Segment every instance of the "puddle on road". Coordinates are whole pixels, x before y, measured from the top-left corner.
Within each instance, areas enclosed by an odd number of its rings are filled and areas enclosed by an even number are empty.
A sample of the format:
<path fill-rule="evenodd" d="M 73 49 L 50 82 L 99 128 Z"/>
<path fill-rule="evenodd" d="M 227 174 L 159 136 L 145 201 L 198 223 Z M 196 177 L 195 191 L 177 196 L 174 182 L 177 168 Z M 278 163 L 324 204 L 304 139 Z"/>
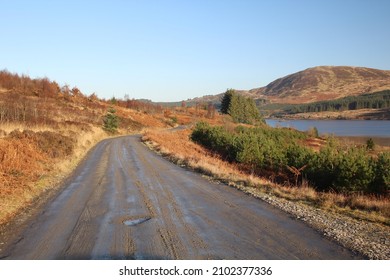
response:
<path fill-rule="evenodd" d="M 128 226 L 135 226 L 145 222 L 151 219 L 151 217 L 142 217 L 144 218 L 130 219 L 124 220 L 123 223 L 124 224 Z"/>

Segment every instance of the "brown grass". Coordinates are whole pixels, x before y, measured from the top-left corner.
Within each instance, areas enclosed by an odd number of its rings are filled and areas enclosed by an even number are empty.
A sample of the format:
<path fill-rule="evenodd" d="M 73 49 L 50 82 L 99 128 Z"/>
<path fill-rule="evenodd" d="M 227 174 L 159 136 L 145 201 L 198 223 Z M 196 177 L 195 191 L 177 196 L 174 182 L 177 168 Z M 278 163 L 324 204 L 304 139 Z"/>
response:
<path fill-rule="evenodd" d="M 168 157 L 180 164 L 185 165 L 201 172 L 204 174 L 209 175 L 218 176 L 219 179 L 227 181 L 233 181 L 248 180 L 246 174 L 239 170 L 237 166 L 222 160 L 219 156 L 211 153 L 202 147 L 190 141 L 189 140 L 189 136 L 190 130 L 187 129 L 174 132 L 151 130 L 145 132 L 142 139 L 163 155 Z M 252 180 L 257 180 L 257 182 L 266 182 L 258 178 Z"/>
<path fill-rule="evenodd" d="M 141 112 L 134 110 L 117 107 L 117 114 L 120 118 L 125 119 L 129 119 L 140 124 L 143 127 L 151 127 L 162 128 L 167 127 L 167 123 L 166 123 L 162 114 L 150 114 L 145 112 Z"/>
<path fill-rule="evenodd" d="M 78 135 L 74 139 L 51 131 L 47 131 L 45 127 L 39 128 L 36 127 L 36 132 L 29 130 L 20 131 L 18 130 L 11 131 L 7 136 L 0 139 L 0 225 L 7 222 L 12 218 L 22 209 L 28 206 L 38 197 L 44 192 L 57 187 L 62 178 L 69 174 L 92 146 L 102 139 L 107 137 L 106 133 L 99 129 L 95 128 L 90 131 L 76 130 L 68 130 L 66 134 L 73 135 Z"/>
<path fill-rule="evenodd" d="M 40 197 L 44 193 L 50 190 L 55 190 L 63 179 L 76 167 L 79 162 L 94 145 L 102 139 L 110 137 L 102 128 L 102 119 L 109 107 L 114 107 L 120 119 L 119 135 L 134 133 L 138 133 L 145 129 L 163 129 L 173 126 L 172 117 L 177 119 L 178 124 L 190 124 L 205 118 L 206 111 L 200 109 L 196 110 L 189 108 L 171 109 L 168 115 L 161 111 L 152 112 L 145 110 L 128 109 L 99 101 L 89 101 L 85 98 L 75 103 L 75 98 L 65 99 L 55 99 L 51 98 L 43 99 L 28 96 L 27 100 L 41 104 L 37 113 L 37 121 L 0 121 L 0 225 L 6 223 L 26 207 L 32 205 L 35 199 Z M 221 123 L 222 117 L 216 116 L 211 122 Z M 3 102 L 0 95 L 0 103 Z M 213 168 L 212 163 L 209 168 Z"/>
<path fill-rule="evenodd" d="M 104 117 L 110 107 L 114 107 L 120 120 L 120 124 L 117 135 L 138 133 L 147 128 L 167 128 L 173 126 L 172 119 L 164 115 L 164 109 L 160 106 L 133 100 L 112 102 L 98 99 L 95 94 L 88 97 L 84 95 L 76 88 L 57 88 L 57 84 L 46 79 L 33 80 L 25 76 L 21 76 L 4 71 L 0 71 L 0 180 L 0 225 L 4 224 L 48 190 L 55 190 L 61 180 L 72 171 L 89 150 L 93 146 L 102 139 L 110 137 L 102 128 Z M 202 116 L 194 114 L 191 109 L 183 108 L 179 110 L 173 108 L 170 113 L 184 124 L 191 123 Z"/>
<path fill-rule="evenodd" d="M 390 225 L 390 202 L 388 198 L 383 198 L 374 196 L 354 195 L 345 195 L 333 193 L 320 193 L 310 186 L 304 181 L 301 186 L 286 186 L 276 184 L 266 178 L 260 178 L 244 171 L 239 165 L 226 162 L 216 155 L 189 140 L 190 129 L 172 132 L 170 131 L 147 131 L 143 137 L 143 141 L 151 147 L 170 159 L 175 162 L 193 169 L 235 187 L 241 188 L 241 186 L 254 188 L 255 192 L 261 192 L 270 194 L 300 203 L 309 204 L 330 211 L 335 211 L 359 219 Z"/>
<path fill-rule="evenodd" d="M 38 122 L 6 121 L 0 122 L 0 225 L 5 223 L 11 219 L 24 208 L 32 204 L 34 200 L 47 191 L 56 188 L 61 180 L 73 170 L 77 164 L 94 144 L 108 136 L 101 128 L 101 116 L 106 113 L 106 109 L 85 106 L 53 99 L 40 100 L 42 106 L 50 108 L 48 112 L 38 111 L 39 116 L 47 116 Z"/>
<path fill-rule="evenodd" d="M 28 139 L 19 140 L 15 139 L 3 140 L 5 139 L 0 139 L 0 175 L 1 179 L 0 188 L 0 222 L 10 218 L 10 217 L 20 205 L 20 202 L 30 200 L 33 195 L 32 186 L 31 182 L 38 180 L 45 172 L 45 166 L 48 162 L 48 157 L 41 152 L 38 152 L 34 142 Z"/>

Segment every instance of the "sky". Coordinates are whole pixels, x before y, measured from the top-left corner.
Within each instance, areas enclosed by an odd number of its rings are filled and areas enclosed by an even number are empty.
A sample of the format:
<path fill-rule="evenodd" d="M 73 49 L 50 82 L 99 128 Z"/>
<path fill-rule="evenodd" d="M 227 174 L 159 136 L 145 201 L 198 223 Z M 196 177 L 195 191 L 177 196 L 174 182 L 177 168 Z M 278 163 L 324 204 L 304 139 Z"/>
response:
<path fill-rule="evenodd" d="M 290 0 L 254 0 L 192 0 L 160 1 L 149 0 L 39 1 L 0 0 L 0 70 L 6 69 L 12 73 L 25 74 L 33 78 L 47 77 L 63 85 L 77 86 L 85 95 L 95 93 L 102 98 L 123 98 L 126 94 L 131 98 L 158 101 L 179 101 L 211 94 L 218 94 L 229 88 L 240 89 L 250 89 L 264 86 L 276 79 L 310 67 L 325 65 L 359 66 L 390 70 L 390 0 L 322 0 Z"/>

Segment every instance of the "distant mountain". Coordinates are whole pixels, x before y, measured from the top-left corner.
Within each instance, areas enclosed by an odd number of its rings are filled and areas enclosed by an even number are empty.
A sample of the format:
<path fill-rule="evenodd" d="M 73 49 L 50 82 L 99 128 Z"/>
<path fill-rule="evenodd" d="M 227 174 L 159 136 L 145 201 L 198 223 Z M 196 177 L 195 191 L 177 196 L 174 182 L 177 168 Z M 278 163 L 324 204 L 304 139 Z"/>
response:
<path fill-rule="evenodd" d="M 330 100 L 343 97 L 357 95 L 390 89 L 390 70 L 382 70 L 360 67 L 338 66 L 318 66 L 285 76 L 274 81 L 264 87 L 247 90 L 240 90 L 241 93 L 256 99 L 264 99 L 272 103 L 305 103 L 317 101 Z M 217 95 L 204 97 L 193 99 L 198 102 L 207 101 L 219 101 L 221 94 Z"/>
<path fill-rule="evenodd" d="M 331 100 L 337 98 L 348 96 L 374 92 L 386 89 L 390 89 L 390 71 L 359 67 L 335 66 L 321 66 L 319 67 L 309 68 L 305 70 L 280 78 L 272 82 L 265 87 L 257 90 L 251 90 L 252 93 L 256 93 L 265 96 L 274 101 L 284 101 L 281 103 L 303 103 L 315 101 Z"/>

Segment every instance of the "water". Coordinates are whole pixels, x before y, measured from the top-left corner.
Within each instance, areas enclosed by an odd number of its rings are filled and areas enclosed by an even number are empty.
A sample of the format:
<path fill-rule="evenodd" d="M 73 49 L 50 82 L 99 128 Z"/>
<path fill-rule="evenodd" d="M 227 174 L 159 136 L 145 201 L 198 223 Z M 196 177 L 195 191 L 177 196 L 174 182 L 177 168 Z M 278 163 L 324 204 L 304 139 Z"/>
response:
<path fill-rule="evenodd" d="M 124 224 L 128 226 L 135 226 L 145 222 L 151 219 L 151 217 L 145 217 L 143 218 L 131 219 L 123 221 Z"/>
<path fill-rule="evenodd" d="M 267 119 L 266 122 L 269 125 L 273 127 L 289 127 L 294 128 L 301 131 L 306 131 L 311 128 L 316 127 L 320 135 L 325 134 L 332 134 L 336 136 L 358 136 L 381 137 L 390 137 L 390 120 L 283 120 Z"/>

